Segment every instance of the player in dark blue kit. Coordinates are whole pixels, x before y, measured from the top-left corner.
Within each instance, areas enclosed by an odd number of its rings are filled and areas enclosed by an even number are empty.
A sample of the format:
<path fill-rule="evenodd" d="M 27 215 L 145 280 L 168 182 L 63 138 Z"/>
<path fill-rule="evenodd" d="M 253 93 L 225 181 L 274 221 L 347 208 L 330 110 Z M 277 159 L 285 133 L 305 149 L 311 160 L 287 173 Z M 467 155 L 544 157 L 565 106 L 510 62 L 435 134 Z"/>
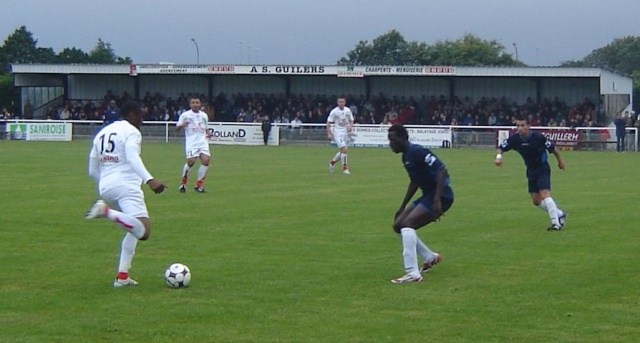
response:
<path fill-rule="evenodd" d="M 565 164 L 554 144 L 541 134 L 530 130 L 528 119 L 523 116 L 516 117 L 517 132 L 499 144 L 495 163 L 499 168 L 502 164 L 502 154 L 507 151 L 514 150 L 518 152 L 523 158 L 527 168 L 526 173 L 528 181 L 528 190 L 534 205 L 547 212 L 551 220 L 551 226 L 547 229 L 550 231 L 559 231 L 564 227 L 567 214 L 558 208 L 550 193 L 550 181 L 551 171 L 548 161 L 548 156 L 547 151 L 555 156 L 558 162 L 558 166 L 561 170 L 565 170 Z"/>
<path fill-rule="evenodd" d="M 395 214 L 393 228 L 402 238 L 405 275 L 391 281 L 396 284 L 424 281 L 421 272 L 426 272 L 433 266 L 441 261 L 442 257 L 428 248 L 416 234 L 416 230 L 439 219 L 452 205 L 454 197 L 446 167 L 429 149 L 409 142 L 408 132 L 404 126 L 397 124 L 390 127 L 388 131 L 389 147 L 396 153 L 402 153 L 402 162 L 409 175 L 410 181 L 404 198 L 400 207 Z M 419 188 L 422 190 L 422 196 L 415 201 L 408 207 L 406 207 Z M 418 268 L 417 254 L 423 258 L 424 262 L 421 269 Z"/>

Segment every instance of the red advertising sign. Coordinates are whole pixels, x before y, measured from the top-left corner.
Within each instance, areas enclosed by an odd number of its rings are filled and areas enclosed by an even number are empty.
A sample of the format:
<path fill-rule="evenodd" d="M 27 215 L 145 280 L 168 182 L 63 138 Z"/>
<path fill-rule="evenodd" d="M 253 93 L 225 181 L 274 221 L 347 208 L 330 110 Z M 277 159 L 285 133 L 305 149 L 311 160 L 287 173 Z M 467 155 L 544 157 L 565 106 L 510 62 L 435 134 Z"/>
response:
<path fill-rule="evenodd" d="M 551 141 L 561 150 L 576 150 L 578 146 L 579 142 L 581 138 L 582 132 L 563 128 L 564 129 L 552 129 L 532 130 L 538 132 L 547 137 L 547 139 Z M 510 135 L 517 133 L 517 129 L 511 129 L 509 130 L 498 130 L 497 135 L 498 143 Z"/>

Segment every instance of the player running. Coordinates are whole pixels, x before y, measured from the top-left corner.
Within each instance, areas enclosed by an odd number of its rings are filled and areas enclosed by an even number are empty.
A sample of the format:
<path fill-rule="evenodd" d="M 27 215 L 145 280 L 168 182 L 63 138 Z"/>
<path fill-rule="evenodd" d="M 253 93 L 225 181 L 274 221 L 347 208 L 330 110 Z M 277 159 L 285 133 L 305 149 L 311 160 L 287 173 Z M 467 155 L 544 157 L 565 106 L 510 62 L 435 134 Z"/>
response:
<path fill-rule="evenodd" d="M 161 193 L 166 186 L 162 182 L 155 180 L 147 170 L 140 157 L 142 136 L 140 130 L 144 113 L 140 104 L 132 101 L 122 105 L 121 114 L 124 120 L 116 121 L 100 130 L 94 139 L 89 158 L 89 173 L 98 183 L 99 193 L 101 200 L 97 200 L 85 216 L 86 220 L 98 218 L 106 218 L 115 223 L 126 232 L 122 244 L 117 276 L 114 282 L 113 287 L 135 286 L 139 283 L 128 276 L 138 240 L 145 240 L 149 238 L 151 227 L 148 213 L 144 198 L 144 194 L 141 189 L 141 184 L 146 184 L 156 193 Z"/>
<path fill-rule="evenodd" d="M 184 128 L 185 136 L 185 144 L 186 162 L 183 167 L 181 183 L 178 190 L 182 193 L 186 192 L 188 174 L 199 157 L 201 164 L 197 172 L 197 181 L 195 186 L 195 190 L 200 193 L 205 193 L 204 182 L 210 162 L 210 152 L 208 140 L 210 134 L 207 127 L 208 123 L 208 116 L 205 112 L 201 110 L 201 100 L 195 96 L 190 99 L 190 110 L 183 112 L 180 116 L 176 128 L 177 133 Z"/>
<path fill-rule="evenodd" d="M 329 171 L 334 173 L 334 167 L 337 161 L 340 160 L 344 174 L 350 174 L 348 166 L 347 151 L 348 153 L 348 135 L 352 130 L 354 122 L 353 114 L 349 108 L 345 107 L 346 101 L 345 97 L 339 97 L 337 100 L 337 105 L 328 115 L 326 126 L 327 135 L 328 139 L 334 141 L 339 148 L 339 151 L 328 164 Z"/>
<path fill-rule="evenodd" d="M 559 169 L 564 170 L 565 164 L 554 144 L 543 135 L 539 133 L 531 131 L 527 116 L 518 116 L 516 119 L 517 133 L 511 135 L 498 146 L 495 163 L 499 168 L 502 164 L 502 154 L 510 150 L 516 150 L 522 157 L 526 166 L 526 173 L 528 181 L 528 190 L 534 205 L 547 212 L 551 220 L 551 224 L 547 230 L 552 231 L 559 231 L 564 227 L 567 213 L 559 209 L 551 196 L 550 191 L 551 170 L 548 161 L 547 151 L 554 154 L 558 162 Z"/>

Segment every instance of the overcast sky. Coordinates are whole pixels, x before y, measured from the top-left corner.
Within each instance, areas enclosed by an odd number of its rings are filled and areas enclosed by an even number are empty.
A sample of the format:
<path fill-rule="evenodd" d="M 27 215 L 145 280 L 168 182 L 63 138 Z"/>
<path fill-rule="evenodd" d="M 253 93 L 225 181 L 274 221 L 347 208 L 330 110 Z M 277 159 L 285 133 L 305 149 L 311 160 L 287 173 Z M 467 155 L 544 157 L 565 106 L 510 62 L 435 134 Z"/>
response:
<path fill-rule="evenodd" d="M 205 64 L 320 64 L 333 65 L 362 39 L 369 41 L 395 28 L 408 40 L 432 44 L 440 40 L 456 40 L 468 32 L 487 40 L 498 40 L 514 58 L 517 46 L 518 58 L 526 64 L 556 66 L 563 61 L 582 58 L 616 38 L 640 34 L 640 0 L 347 0 L 199 0 L 185 1 L 173 0 L 0 0 L 0 34 L 3 40 L 17 28 L 23 25 L 38 38 L 38 47 L 51 47 L 57 52 L 66 47 L 76 47 L 88 52 L 94 47 L 98 37 L 111 44 L 118 56 L 130 56 L 135 63 L 154 63 L 158 62 L 195 63 L 197 59 L 196 42 L 199 49 L 199 62 Z"/>

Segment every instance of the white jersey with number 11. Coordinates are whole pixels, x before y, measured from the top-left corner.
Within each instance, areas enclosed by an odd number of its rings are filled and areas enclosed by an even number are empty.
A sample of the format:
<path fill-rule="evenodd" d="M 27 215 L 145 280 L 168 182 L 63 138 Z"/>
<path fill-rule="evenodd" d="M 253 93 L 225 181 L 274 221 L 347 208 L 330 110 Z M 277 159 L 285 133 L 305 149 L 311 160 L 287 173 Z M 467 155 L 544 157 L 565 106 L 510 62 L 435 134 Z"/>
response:
<path fill-rule="evenodd" d="M 342 109 L 337 106 L 330 112 L 327 121 L 329 122 L 333 122 L 333 128 L 334 134 L 346 134 L 348 126 L 353 120 L 353 115 L 351 111 L 347 106 Z"/>
<path fill-rule="evenodd" d="M 187 149 L 203 147 L 208 147 L 208 143 L 206 135 L 208 119 L 207 115 L 204 111 L 195 112 L 188 110 L 180 115 L 177 125 L 183 125 L 184 123 L 188 123 L 188 125 L 184 127 L 185 135 L 185 145 Z"/>

